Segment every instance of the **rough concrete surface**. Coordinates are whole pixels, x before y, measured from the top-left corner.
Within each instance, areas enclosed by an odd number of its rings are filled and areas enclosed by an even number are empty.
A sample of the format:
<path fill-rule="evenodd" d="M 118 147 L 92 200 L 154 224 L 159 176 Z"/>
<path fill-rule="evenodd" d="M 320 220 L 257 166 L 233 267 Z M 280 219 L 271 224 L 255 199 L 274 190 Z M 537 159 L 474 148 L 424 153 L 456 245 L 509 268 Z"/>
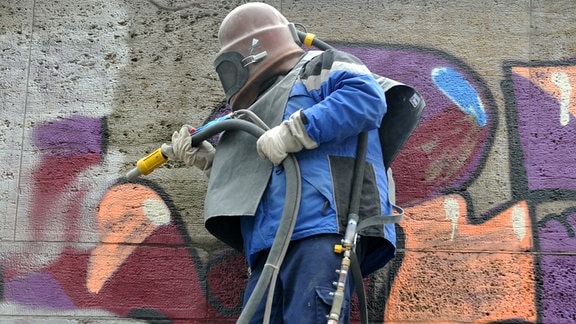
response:
<path fill-rule="evenodd" d="M 241 294 L 247 277 L 244 258 L 215 239 L 203 227 L 202 209 L 207 179 L 201 171 L 170 161 L 151 174 L 128 184 L 121 179 L 137 160 L 170 140 L 171 134 L 185 124 L 199 126 L 222 111 L 223 93 L 212 64 L 218 49 L 217 28 L 227 13 L 244 1 L 170 0 L 1 0 L 0 9 L 0 322 L 67 323 L 120 323 L 132 320 L 180 323 L 233 323 L 241 312 Z M 267 2 L 320 38 L 361 58 L 375 72 L 414 86 L 428 102 L 418 129 L 394 164 L 398 202 L 406 208 L 406 217 L 398 226 L 398 255 L 388 266 L 366 280 L 371 323 L 478 322 L 576 323 L 576 150 L 576 2 L 572 0 L 477 1 L 403 0 L 377 1 L 279 0 Z M 359 322 L 357 310 L 353 310 L 353 321 Z"/>

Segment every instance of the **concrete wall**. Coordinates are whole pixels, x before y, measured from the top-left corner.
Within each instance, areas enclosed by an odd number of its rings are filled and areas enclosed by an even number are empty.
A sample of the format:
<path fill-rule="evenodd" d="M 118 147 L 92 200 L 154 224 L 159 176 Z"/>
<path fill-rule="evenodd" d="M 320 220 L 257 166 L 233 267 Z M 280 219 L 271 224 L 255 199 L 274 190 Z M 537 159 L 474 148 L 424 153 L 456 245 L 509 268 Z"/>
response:
<path fill-rule="evenodd" d="M 238 315 L 247 270 L 243 258 L 212 238 L 202 227 L 202 209 L 206 180 L 200 172 L 172 162 L 133 183 L 118 182 L 140 157 L 160 146 L 184 123 L 198 125 L 220 112 L 223 95 L 211 64 L 218 49 L 216 36 L 219 23 L 230 10 L 243 1 L 167 0 L 4 0 L 0 2 L 0 271 L 0 320 L 48 323 L 121 322 L 136 318 L 146 321 L 185 323 L 232 323 Z M 398 229 L 400 236 L 398 256 L 388 267 L 366 280 L 372 322 L 523 322 L 576 323 L 576 125 L 576 4 L 573 0 L 473 1 L 404 0 L 376 1 L 269 0 L 292 21 L 301 23 L 319 37 L 362 58 L 373 71 L 417 87 L 428 103 L 420 126 L 394 165 L 400 202 L 408 211 Z"/>

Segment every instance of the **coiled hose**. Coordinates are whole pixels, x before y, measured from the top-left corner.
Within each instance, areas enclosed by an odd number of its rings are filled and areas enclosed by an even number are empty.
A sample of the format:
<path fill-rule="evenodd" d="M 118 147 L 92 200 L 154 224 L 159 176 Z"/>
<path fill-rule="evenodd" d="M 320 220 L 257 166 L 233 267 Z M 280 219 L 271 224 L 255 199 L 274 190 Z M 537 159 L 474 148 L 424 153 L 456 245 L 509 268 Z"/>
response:
<path fill-rule="evenodd" d="M 274 288 L 280 267 L 283 261 L 292 236 L 298 214 L 301 197 L 301 176 L 299 166 L 297 161 L 293 154 L 289 154 L 282 164 L 286 174 L 286 190 L 285 203 L 280 222 L 275 238 L 269 252 L 267 259 L 260 277 L 252 293 L 242 311 L 237 321 L 239 324 L 249 323 L 268 289 L 268 295 L 264 317 L 266 324 L 269 320 Z M 254 121 L 251 122 L 240 119 L 230 119 L 221 121 L 210 126 L 198 133 L 191 136 L 192 146 L 198 146 L 202 141 L 222 132 L 228 130 L 242 130 L 258 138 L 266 131 L 262 127 L 263 123 L 254 115 L 249 111 L 237 111 L 235 114 L 247 116 Z"/>

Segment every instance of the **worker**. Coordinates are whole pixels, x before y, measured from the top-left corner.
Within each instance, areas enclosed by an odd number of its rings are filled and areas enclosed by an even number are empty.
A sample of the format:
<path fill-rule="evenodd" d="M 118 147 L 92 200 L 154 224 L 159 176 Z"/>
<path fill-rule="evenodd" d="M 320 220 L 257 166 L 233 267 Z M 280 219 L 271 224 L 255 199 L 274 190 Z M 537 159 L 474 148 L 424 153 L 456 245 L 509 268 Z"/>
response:
<path fill-rule="evenodd" d="M 250 109 L 271 127 L 258 138 L 238 131 L 224 131 L 215 149 L 207 140 L 197 147 L 190 146 L 190 125 L 173 134 L 169 158 L 197 166 L 210 176 L 205 203 L 205 226 L 217 238 L 245 254 L 250 273 L 244 299 L 246 303 L 260 277 L 278 228 L 285 201 L 287 175 L 282 163 L 290 153 L 295 156 L 301 172 L 301 199 L 295 227 L 276 281 L 270 323 L 326 323 L 342 258 L 333 248 L 341 242 L 346 228 L 352 178 L 358 176 L 363 177 L 360 217 L 392 214 L 392 206 L 388 197 L 388 182 L 377 130 L 387 110 L 384 91 L 366 66 L 356 56 L 334 49 L 319 51 L 304 51 L 294 38 L 294 32 L 285 16 L 269 4 L 250 2 L 233 9 L 222 21 L 218 34 L 220 48 L 214 63 L 228 103 L 233 111 Z M 362 275 L 367 275 L 383 267 L 395 254 L 396 235 L 393 223 L 377 226 L 358 239 L 356 252 L 361 262 Z M 352 175 L 359 134 L 368 133 L 365 173 L 360 175 Z M 350 303 L 354 285 L 350 280 L 346 286 L 346 294 L 339 322 L 348 323 L 350 314 Z M 253 316 L 251 323 L 262 323 L 264 319 L 264 301 Z"/>

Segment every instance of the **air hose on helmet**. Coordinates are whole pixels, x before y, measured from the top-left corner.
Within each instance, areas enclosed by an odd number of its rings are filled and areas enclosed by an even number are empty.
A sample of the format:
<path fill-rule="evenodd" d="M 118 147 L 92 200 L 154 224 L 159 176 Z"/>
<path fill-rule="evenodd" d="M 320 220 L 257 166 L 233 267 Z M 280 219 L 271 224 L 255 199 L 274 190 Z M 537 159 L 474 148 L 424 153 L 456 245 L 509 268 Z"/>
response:
<path fill-rule="evenodd" d="M 352 192 L 348 214 L 348 222 L 345 234 L 341 245 L 335 247 L 335 252 L 343 253 L 341 268 L 337 270 L 339 277 L 333 297 L 334 297 L 328 320 L 328 324 L 334 324 L 338 323 L 344 299 L 344 291 L 348 278 L 348 271 L 352 271 L 353 279 L 356 285 L 356 291 L 358 296 L 360 319 L 362 324 L 368 323 L 368 316 L 365 293 L 359 264 L 355 254 L 356 238 L 356 228 L 357 228 L 360 198 L 362 187 L 364 169 L 367 146 L 367 133 L 361 133 L 359 136 L 353 175 Z M 296 42 L 309 48 L 314 47 L 323 50 L 334 49 L 331 45 L 317 38 L 313 34 L 297 30 L 294 24 L 290 24 L 289 26 Z"/>

